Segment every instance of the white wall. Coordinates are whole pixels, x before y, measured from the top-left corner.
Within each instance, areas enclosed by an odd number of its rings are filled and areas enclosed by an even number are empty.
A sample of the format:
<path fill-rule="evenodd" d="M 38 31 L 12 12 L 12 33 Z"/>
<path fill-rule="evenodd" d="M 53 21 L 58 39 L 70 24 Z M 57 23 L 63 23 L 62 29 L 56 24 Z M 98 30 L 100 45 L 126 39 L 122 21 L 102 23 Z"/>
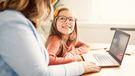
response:
<path fill-rule="evenodd" d="M 78 21 L 82 23 L 85 23 L 90 21 L 89 17 L 90 19 L 91 17 L 91 6 L 92 8 L 91 3 L 92 0 L 65 0 L 62 2 L 66 5 L 71 7 L 75 12 L 77 16 Z"/>
<path fill-rule="evenodd" d="M 100 24 L 135 24 L 135 0 L 66 0 L 64 1 L 63 1 L 65 5 L 71 6 L 76 12 L 78 17 L 79 22 L 82 23 Z"/>
<path fill-rule="evenodd" d="M 113 25 L 109 24 L 105 25 L 106 24 L 100 25 L 102 24 L 81 24 L 80 26 L 80 23 L 78 28 L 79 34 L 79 38 L 86 42 L 91 43 L 101 43 L 99 42 L 104 43 L 111 43 L 113 35 L 114 35 L 114 30 L 110 30 L 111 27 L 121 27 L 126 28 L 127 26 L 127 25 L 117 25 L 111 24 Z M 130 34 L 131 35 L 130 39 L 129 44 L 135 44 L 135 31 L 124 31 Z M 128 24 L 128 29 L 130 27 L 131 28 L 135 26 L 133 25 L 129 25 Z"/>

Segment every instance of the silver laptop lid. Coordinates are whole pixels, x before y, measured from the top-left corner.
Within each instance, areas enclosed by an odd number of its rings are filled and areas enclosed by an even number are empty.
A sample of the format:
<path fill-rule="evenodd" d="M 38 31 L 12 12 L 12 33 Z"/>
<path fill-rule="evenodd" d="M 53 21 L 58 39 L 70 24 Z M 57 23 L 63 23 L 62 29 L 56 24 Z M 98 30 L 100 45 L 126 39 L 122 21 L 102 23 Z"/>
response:
<path fill-rule="evenodd" d="M 130 37 L 130 35 L 129 34 L 118 29 L 116 29 L 112 42 L 110 48 L 109 53 L 117 60 L 119 64 L 121 64 L 126 50 Z"/>

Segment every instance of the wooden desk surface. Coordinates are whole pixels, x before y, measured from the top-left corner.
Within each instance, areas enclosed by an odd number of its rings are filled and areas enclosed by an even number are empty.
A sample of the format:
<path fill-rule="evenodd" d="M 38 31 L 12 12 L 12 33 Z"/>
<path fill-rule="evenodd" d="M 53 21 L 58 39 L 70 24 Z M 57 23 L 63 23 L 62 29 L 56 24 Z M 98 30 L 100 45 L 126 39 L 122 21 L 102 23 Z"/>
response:
<path fill-rule="evenodd" d="M 132 50 L 132 54 L 130 55 L 125 54 L 127 55 L 125 55 L 122 63 L 120 67 L 106 68 L 102 68 L 100 72 L 96 73 L 92 73 L 83 75 L 84 76 L 134 76 L 135 74 L 135 53 L 134 55 L 135 51 L 135 45 L 129 45 L 126 51 L 129 52 L 127 51 L 131 52 Z M 91 47 L 94 49 L 96 47 L 103 48 L 104 46 L 108 47 L 108 45 L 104 44 L 106 45 L 100 44 L 93 44 L 95 45 Z M 86 60 L 87 61 L 91 60 L 90 59 L 90 57 L 88 56 L 91 56 L 87 54 L 87 55 L 84 56 L 87 57 Z M 94 51 L 96 50 L 89 52 L 89 54 L 92 54 L 92 52 L 96 52 Z M 99 52 L 104 52 L 100 50 Z M 100 45 L 101 45 L 103 46 L 99 46 Z"/>

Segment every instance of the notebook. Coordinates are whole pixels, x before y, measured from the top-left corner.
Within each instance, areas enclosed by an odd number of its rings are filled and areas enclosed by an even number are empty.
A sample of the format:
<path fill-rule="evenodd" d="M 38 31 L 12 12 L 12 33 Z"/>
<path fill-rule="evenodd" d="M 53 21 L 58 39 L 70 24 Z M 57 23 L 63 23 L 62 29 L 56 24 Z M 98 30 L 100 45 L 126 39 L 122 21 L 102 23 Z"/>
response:
<path fill-rule="evenodd" d="M 130 38 L 130 35 L 127 33 L 120 30 L 116 29 L 111 43 L 110 50 L 107 52 L 101 53 L 103 54 L 100 53 L 96 54 L 92 54 L 95 60 L 96 60 L 96 64 L 101 67 L 109 67 L 120 66 L 123 60 L 124 55 Z"/>

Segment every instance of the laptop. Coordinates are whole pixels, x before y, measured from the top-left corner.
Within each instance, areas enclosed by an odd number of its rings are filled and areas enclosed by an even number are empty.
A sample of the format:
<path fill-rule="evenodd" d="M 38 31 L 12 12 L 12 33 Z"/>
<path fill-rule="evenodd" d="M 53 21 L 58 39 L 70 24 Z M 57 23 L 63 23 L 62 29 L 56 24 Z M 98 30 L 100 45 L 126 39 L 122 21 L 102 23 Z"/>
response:
<path fill-rule="evenodd" d="M 106 52 L 102 53 L 95 53 L 91 55 L 93 56 L 95 61 L 98 66 L 103 67 L 115 67 L 113 66 L 117 67 L 121 65 L 125 52 L 130 38 L 130 35 L 129 34 L 118 29 L 116 29 L 111 43 L 110 50 Z M 85 58 L 84 59 L 85 61 Z"/>

